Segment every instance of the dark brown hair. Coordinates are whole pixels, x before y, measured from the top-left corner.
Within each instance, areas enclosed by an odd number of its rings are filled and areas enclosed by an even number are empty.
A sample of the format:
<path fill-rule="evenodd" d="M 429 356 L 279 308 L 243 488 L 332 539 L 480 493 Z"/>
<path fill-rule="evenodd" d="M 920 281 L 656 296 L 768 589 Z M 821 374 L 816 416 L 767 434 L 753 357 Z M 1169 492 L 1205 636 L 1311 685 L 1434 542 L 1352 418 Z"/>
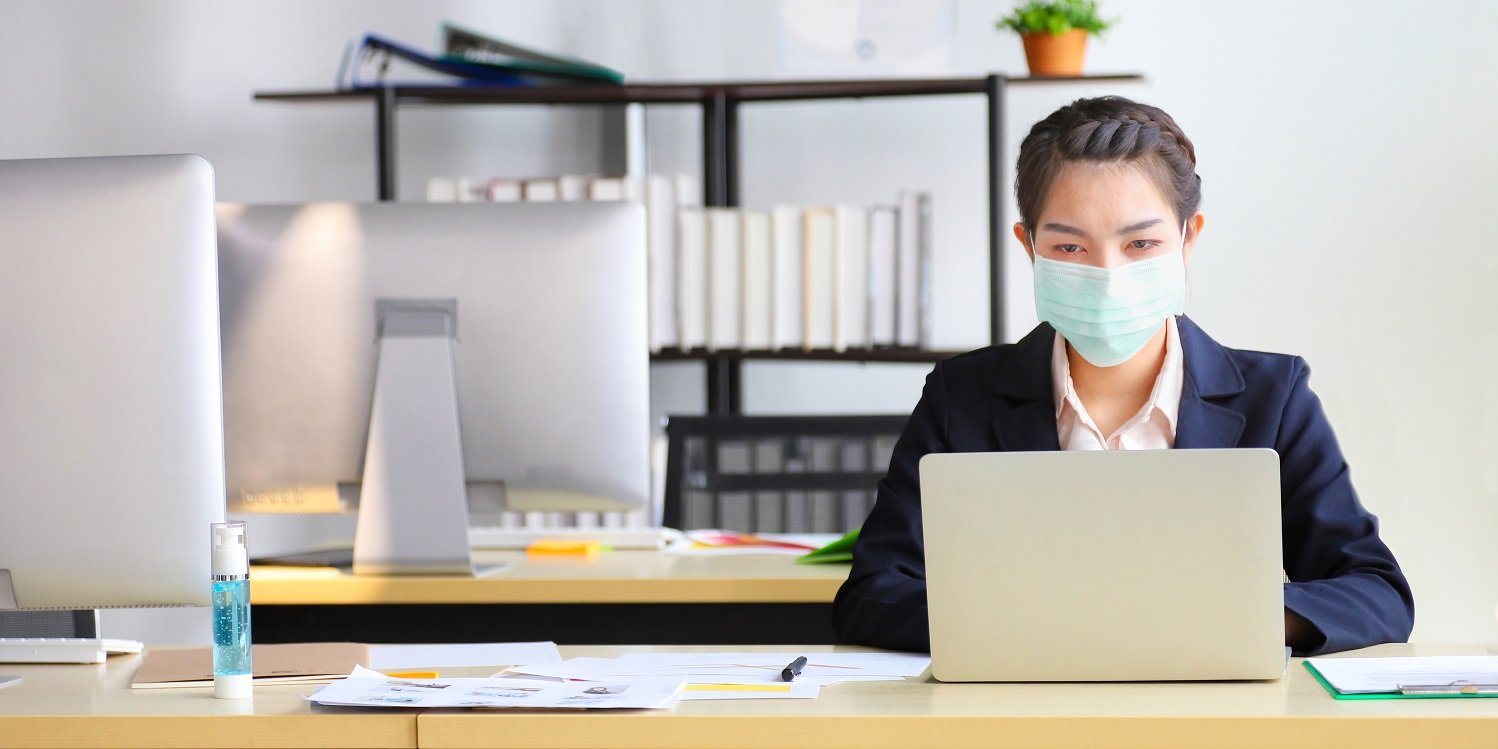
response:
<path fill-rule="evenodd" d="M 1033 126 L 1021 145 L 1016 168 L 1015 191 L 1021 218 L 1028 234 L 1033 232 L 1053 181 L 1063 166 L 1072 162 L 1125 163 L 1133 165 L 1154 182 L 1166 200 L 1173 204 L 1178 225 L 1196 213 L 1201 199 L 1200 178 L 1195 171 L 1196 161 L 1193 145 L 1169 114 L 1157 108 L 1114 95 L 1080 100 L 1064 106 Z"/>

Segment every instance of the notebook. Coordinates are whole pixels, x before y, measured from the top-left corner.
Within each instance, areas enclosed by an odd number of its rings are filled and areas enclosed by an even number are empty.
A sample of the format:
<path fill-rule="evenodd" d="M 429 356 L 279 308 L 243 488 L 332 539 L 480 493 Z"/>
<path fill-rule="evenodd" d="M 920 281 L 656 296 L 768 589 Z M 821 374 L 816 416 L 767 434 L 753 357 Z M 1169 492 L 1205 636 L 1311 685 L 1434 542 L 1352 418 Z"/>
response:
<path fill-rule="evenodd" d="M 1120 681 L 1273 679 L 1283 675 L 1285 663 L 1278 454 L 1268 449 L 973 453 L 930 454 L 921 459 L 920 468 L 933 675 L 941 681 Z"/>

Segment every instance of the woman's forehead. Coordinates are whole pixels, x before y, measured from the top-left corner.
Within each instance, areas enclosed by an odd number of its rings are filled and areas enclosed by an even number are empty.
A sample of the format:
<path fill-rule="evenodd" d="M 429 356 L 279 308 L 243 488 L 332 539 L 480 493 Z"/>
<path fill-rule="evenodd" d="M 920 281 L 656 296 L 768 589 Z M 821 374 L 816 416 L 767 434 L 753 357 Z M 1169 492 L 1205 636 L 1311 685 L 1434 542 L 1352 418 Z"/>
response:
<path fill-rule="evenodd" d="M 1040 225 L 1055 221 L 1069 224 L 1088 223 L 1114 228 L 1134 224 L 1146 218 L 1170 218 L 1172 207 L 1153 180 L 1139 165 L 1126 162 L 1071 162 L 1061 168 L 1050 186 L 1040 217 Z"/>

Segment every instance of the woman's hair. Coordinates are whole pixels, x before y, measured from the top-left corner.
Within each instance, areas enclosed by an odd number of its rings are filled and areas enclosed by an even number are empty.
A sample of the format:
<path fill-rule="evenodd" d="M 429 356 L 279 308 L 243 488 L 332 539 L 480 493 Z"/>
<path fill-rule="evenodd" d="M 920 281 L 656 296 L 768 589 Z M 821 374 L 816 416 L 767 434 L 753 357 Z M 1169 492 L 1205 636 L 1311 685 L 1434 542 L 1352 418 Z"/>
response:
<path fill-rule="evenodd" d="M 1175 207 L 1177 224 L 1196 214 L 1200 201 L 1200 179 L 1195 170 L 1196 162 L 1193 145 L 1169 114 L 1157 108 L 1114 95 L 1080 100 L 1064 106 L 1033 126 L 1021 144 L 1016 170 L 1015 191 L 1021 218 L 1028 232 L 1032 233 L 1055 177 L 1066 164 L 1074 162 L 1119 163 L 1132 164 L 1155 183 L 1163 196 Z"/>

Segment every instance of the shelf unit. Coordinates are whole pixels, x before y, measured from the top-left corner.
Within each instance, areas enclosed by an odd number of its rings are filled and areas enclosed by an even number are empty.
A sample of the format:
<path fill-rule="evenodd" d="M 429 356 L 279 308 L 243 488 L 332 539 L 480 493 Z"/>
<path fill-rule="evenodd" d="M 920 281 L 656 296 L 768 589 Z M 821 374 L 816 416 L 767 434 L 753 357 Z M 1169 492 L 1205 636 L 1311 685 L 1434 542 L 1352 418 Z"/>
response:
<path fill-rule="evenodd" d="M 989 317 L 991 342 L 999 343 L 1003 329 L 1003 265 L 1000 253 L 1007 230 L 1003 213 L 1005 187 L 1002 183 L 1004 95 L 1009 86 L 1075 82 L 1132 81 L 1143 79 L 1138 73 L 1065 77 L 1011 77 L 993 73 L 985 77 L 927 79 L 639 84 L 545 88 L 398 86 L 346 91 L 291 91 L 254 93 L 254 100 L 274 102 L 363 102 L 373 106 L 376 159 L 376 193 L 379 200 L 396 200 L 397 111 L 404 106 L 517 105 L 620 105 L 633 104 L 694 106 L 702 109 L 703 205 L 710 207 L 732 207 L 740 205 L 739 109 L 746 103 L 782 101 L 968 95 L 984 95 L 987 106 L 987 161 L 989 204 Z M 742 362 L 749 359 L 875 362 L 935 362 L 953 352 L 903 349 L 867 349 L 844 351 L 715 351 L 661 352 L 652 356 L 653 361 L 702 360 L 706 369 L 709 414 L 741 413 Z"/>

